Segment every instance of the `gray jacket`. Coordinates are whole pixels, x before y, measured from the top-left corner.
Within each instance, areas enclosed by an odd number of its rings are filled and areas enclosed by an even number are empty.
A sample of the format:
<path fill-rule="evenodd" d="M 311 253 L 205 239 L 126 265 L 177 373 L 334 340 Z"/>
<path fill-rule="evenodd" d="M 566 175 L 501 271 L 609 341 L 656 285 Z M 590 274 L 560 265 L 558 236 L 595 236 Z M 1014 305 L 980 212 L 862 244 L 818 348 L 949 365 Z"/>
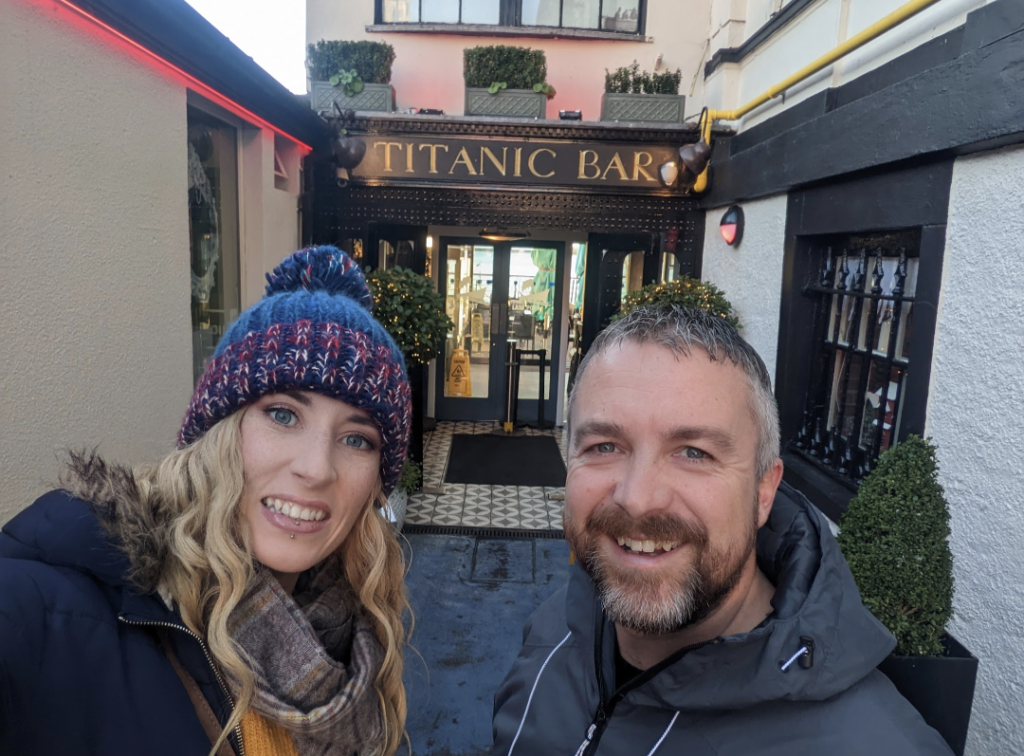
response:
<path fill-rule="evenodd" d="M 592 584 L 580 568 L 573 569 L 568 586 L 554 595 L 535 612 L 524 629 L 524 646 L 495 697 L 493 756 L 573 756 L 680 755 L 691 756 L 949 756 L 951 749 L 875 667 L 896 645 L 893 636 L 864 608 L 850 572 L 826 523 L 801 493 L 784 483 L 777 494 L 770 518 L 758 535 L 758 564 L 776 586 L 771 619 L 750 633 L 719 638 L 674 656 L 614 690 L 615 630 L 602 613 Z M 780 666 L 793 659 L 785 672 Z"/>

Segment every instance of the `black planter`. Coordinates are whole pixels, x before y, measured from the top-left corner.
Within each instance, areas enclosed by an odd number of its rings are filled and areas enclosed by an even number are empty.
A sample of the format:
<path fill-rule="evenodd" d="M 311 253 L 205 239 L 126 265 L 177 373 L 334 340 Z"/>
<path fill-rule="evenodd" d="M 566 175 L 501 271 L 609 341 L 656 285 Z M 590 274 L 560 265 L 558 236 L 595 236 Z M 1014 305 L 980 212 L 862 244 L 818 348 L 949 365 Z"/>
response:
<path fill-rule="evenodd" d="M 878 666 L 879 670 L 886 674 L 900 693 L 917 709 L 927 723 L 941 734 L 956 756 L 963 756 L 971 712 L 978 665 L 978 659 L 951 636 L 945 635 L 942 640 L 945 650 L 944 656 L 927 657 L 891 655 Z"/>

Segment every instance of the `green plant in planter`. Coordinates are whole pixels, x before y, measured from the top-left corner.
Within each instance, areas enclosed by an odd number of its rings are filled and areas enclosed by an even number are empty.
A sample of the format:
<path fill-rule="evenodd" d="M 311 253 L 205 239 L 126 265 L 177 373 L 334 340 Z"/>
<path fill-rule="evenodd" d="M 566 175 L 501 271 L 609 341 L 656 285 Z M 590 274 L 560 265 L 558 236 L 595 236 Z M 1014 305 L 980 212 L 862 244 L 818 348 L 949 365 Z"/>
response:
<path fill-rule="evenodd" d="M 677 95 L 681 83 L 682 73 L 678 67 L 675 71 L 651 72 L 641 71 L 638 62 L 634 61 L 631 65 L 618 68 L 613 72 L 606 69 L 605 84 L 605 93 L 661 94 Z"/>
<path fill-rule="evenodd" d="M 675 305 L 680 307 L 705 310 L 725 318 L 734 328 L 741 329 L 739 319 L 733 314 L 731 304 L 725 297 L 724 293 L 712 284 L 685 275 L 673 281 L 665 283 L 652 283 L 626 296 L 619 313 L 612 317 L 613 322 L 619 319 L 640 306 L 668 306 Z"/>
<path fill-rule="evenodd" d="M 444 297 L 435 288 L 431 280 L 411 270 L 397 267 L 387 270 L 367 270 L 366 278 L 375 303 L 373 314 L 395 340 L 409 364 L 424 364 L 440 355 L 445 338 L 454 325 L 445 312 Z"/>
<path fill-rule="evenodd" d="M 410 495 L 418 491 L 422 488 L 423 473 L 421 464 L 416 462 L 411 459 L 407 459 L 403 465 L 401 475 L 397 485 L 397 490 L 403 491 Z"/>
<path fill-rule="evenodd" d="M 315 44 L 307 45 L 307 70 L 311 81 L 330 81 L 333 85 L 344 84 L 344 77 L 351 83 L 358 79 L 359 87 L 353 93 L 361 91 L 363 83 L 386 84 L 390 82 L 395 53 L 394 48 L 385 42 L 364 41 L 321 40 Z M 337 82 L 333 81 L 333 77 L 339 77 Z"/>
<path fill-rule="evenodd" d="M 348 71 L 341 71 L 329 78 L 329 83 L 333 86 L 341 86 L 343 92 L 346 96 L 351 97 L 363 91 L 364 87 L 364 83 L 356 70 L 353 69 Z"/>
<path fill-rule="evenodd" d="M 881 454 L 876 469 L 866 476 L 840 523 L 839 544 L 854 576 L 865 605 L 897 638 L 896 654 L 909 655 L 939 655 L 944 651 L 940 640 L 952 612 L 953 591 L 952 557 L 948 542 L 950 532 L 948 506 L 938 479 L 934 444 L 911 434 L 906 440 Z"/>
<path fill-rule="evenodd" d="M 546 59 L 544 51 L 505 45 L 471 47 L 464 50 L 464 80 L 467 87 L 486 88 L 490 94 L 496 94 L 503 89 L 524 89 L 546 94 L 549 99 L 555 95 L 555 90 L 551 85 L 546 83 Z"/>

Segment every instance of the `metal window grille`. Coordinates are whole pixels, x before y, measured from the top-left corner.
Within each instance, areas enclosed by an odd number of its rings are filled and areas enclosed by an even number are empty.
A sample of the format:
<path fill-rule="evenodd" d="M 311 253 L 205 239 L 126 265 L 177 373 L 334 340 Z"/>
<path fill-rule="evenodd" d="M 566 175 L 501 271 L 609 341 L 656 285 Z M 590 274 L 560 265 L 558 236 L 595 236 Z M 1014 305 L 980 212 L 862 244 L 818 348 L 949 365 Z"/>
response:
<path fill-rule="evenodd" d="M 834 476 L 854 485 L 873 469 L 879 455 L 898 439 L 909 363 L 909 347 L 913 329 L 913 306 L 918 270 L 917 247 L 842 246 L 834 254 L 832 246 L 813 249 L 821 258 L 818 280 L 804 288 L 804 295 L 817 299 L 814 321 L 816 352 L 811 361 L 811 373 L 801 427 L 792 445 L 800 454 Z"/>

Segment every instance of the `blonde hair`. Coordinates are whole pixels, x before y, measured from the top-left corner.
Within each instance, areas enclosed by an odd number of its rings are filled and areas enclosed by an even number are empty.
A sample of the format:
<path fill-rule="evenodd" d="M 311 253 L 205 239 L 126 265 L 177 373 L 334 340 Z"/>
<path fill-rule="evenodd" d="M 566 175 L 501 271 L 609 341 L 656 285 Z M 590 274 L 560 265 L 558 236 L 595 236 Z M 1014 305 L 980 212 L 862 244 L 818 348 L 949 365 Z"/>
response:
<path fill-rule="evenodd" d="M 126 544 L 143 542 L 143 549 L 132 552 L 132 580 L 147 590 L 165 589 L 177 603 L 186 626 L 205 641 L 216 663 L 242 684 L 233 712 L 209 756 L 239 723 L 251 704 L 256 682 L 244 652 L 232 636 L 227 623 L 255 573 L 246 520 L 239 504 L 244 488 L 240 427 L 245 408 L 220 421 L 186 448 L 172 452 L 157 463 L 128 470 L 107 465 L 94 456 L 72 455 L 70 469 L 62 482 L 77 495 L 100 505 L 100 516 Z M 392 526 L 382 513 L 385 502 L 379 479 L 369 500 L 339 550 L 347 578 L 369 614 L 385 654 L 375 682 L 385 728 L 379 754 L 389 756 L 395 753 L 405 732 L 406 700 L 402 679 L 404 636 L 403 613 L 410 611 L 404 585 L 405 559 Z M 102 513 L 103 502 L 110 508 L 126 498 L 138 503 L 132 512 Z"/>

